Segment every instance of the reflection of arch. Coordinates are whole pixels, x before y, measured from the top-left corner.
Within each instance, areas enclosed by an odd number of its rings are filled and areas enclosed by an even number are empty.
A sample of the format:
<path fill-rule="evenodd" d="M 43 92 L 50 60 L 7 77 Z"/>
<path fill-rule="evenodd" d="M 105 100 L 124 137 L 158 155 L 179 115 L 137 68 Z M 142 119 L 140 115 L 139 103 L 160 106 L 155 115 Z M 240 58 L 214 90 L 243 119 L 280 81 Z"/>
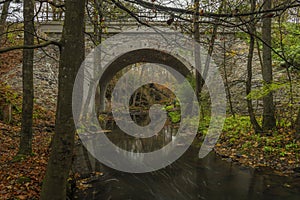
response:
<path fill-rule="evenodd" d="M 161 51 L 154 49 L 150 49 L 144 48 L 146 49 L 140 49 L 131 51 L 121 55 L 115 59 L 109 65 L 103 73 L 99 81 L 100 89 L 100 111 L 103 111 L 105 106 L 105 95 L 107 87 L 109 83 L 116 74 L 118 72 L 128 66 L 137 63 L 141 62 L 148 63 L 154 63 L 166 65 L 172 68 L 181 74 L 186 77 L 191 74 L 191 66 L 184 59 L 177 55 L 172 55 L 166 52 Z"/>

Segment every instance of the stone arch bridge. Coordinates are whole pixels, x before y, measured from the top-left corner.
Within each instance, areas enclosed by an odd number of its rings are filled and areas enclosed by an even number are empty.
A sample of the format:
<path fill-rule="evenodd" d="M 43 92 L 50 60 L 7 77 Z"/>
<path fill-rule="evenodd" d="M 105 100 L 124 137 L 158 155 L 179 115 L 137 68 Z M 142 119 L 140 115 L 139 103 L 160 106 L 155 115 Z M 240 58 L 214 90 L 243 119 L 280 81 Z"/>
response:
<path fill-rule="evenodd" d="M 100 88 L 97 91 L 95 95 L 99 101 L 95 102 L 101 112 L 105 110 L 105 95 L 107 88 L 109 82 L 114 76 L 118 72 L 123 69 L 127 66 L 134 64 L 141 61 L 149 63 L 158 63 L 170 66 L 184 76 L 192 75 L 194 72 L 193 70 L 194 66 L 189 66 L 185 64 L 179 59 L 162 51 L 144 48 L 143 50 L 135 51 L 131 51 L 119 57 L 111 63 L 109 68 L 105 71 L 99 81 Z M 109 21 L 105 22 L 105 31 L 102 33 L 103 37 L 108 38 L 113 35 L 135 29 L 138 30 L 143 27 L 138 22 L 130 20 L 122 20 L 120 21 Z M 50 36 L 50 37 L 62 34 L 63 25 L 62 21 L 46 21 L 38 23 L 38 32 L 46 34 Z M 158 27 L 163 28 L 167 26 L 167 21 L 168 17 L 164 16 L 160 16 L 160 20 L 149 22 L 148 24 L 153 27 Z M 217 33 L 218 35 L 222 35 L 225 37 L 231 37 L 236 34 L 236 30 L 231 29 L 221 29 Z M 94 33 L 94 28 L 91 24 L 87 24 L 85 30 L 88 33 Z M 180 32 L 180 23 L 187 23 L 185 22 L 177 22 L 172 28 Z M 208 35 L 207 29 L 203 28 L 199 33 L 203 35 Z M 97 102 L 101 102 L 98 106 Z"/>

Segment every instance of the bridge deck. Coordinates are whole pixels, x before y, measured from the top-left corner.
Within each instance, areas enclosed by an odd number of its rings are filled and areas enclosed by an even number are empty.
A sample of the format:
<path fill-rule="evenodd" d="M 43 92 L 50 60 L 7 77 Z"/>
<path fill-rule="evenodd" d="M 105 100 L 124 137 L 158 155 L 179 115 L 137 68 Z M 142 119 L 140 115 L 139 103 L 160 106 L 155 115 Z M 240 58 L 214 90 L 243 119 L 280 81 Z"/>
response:
<path fill-rule="evenodd" d="M 104 23 L 103 34 L 115 34 L 143 26 L 136 21 L 118 21 L 106 22 Z M 43 33 L 50 34 L 60 34 L 62 33 L 63 25 L 63 21 L 50 21 L 46 22 L 43 22 L 38 24 L 38 30 Z M 225 35 L 228 34 L 234 34 L 242 31 L 236 28 L 220 28 L 217 34 Z M 155 27 L 168 27 L 167 23 L 164 21 L 151 21 L 153 22 L 148 22 L 149 25 Z M 92 24 L 87 24 L 86 27 L 85 31 L 88 33 L 92 33 L 94 32 L 94 28 Z M 207 26 L 206 28 L 202 27 L 200 30 L 200 34 L 209 34 L 210 32 L 209 28 Z M 183 23 L 188 24 L 187 22 L 178 22 L 180 23 L 176 25 L 169 28 L 178 28 L 180 32 L 180 25 L 183 25 Z"/>

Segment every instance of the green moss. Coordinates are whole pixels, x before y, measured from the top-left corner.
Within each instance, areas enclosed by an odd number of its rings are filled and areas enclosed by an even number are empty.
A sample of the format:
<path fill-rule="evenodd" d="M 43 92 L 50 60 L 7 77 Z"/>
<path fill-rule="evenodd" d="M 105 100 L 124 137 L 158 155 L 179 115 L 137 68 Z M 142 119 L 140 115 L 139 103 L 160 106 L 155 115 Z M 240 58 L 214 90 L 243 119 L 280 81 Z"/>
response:
<path fill-rule="evenodd" d="M 16 181 L 17 183 L 22 184 L 32 181 L 31 180 L 30 178 L 25 176 L 23 176 L 19 177 Z"/>
<path fill-rule="evenodd" d="M 169 116 L 172 122 L 172 123 L 176 123 L 180 122 L 181 118 L 180 113 L 179 111 L 171 111 L 173 112 L 168 112 L 168 116 Z"/>
<path fill-rule="evenodd" d="M 25 159 L 26 157 L 26 155 L 21 154 L 17 154 L 12 160 L 11 162 L 19 162 Z"/>

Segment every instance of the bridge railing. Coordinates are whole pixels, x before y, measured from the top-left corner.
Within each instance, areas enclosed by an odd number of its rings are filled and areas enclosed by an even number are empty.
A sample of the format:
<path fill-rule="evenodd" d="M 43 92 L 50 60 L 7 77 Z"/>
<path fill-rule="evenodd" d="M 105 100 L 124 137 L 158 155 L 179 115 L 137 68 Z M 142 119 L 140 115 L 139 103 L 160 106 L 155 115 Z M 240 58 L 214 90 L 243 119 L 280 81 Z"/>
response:
<path fill-rule="evenodd" d="M 167 13 L 155 12 L 143 11 L 141 11 L 133 14 L 141 21 L 148 22 L 148 21 L 155 22 L 165 22 L 171 18 L 171 15 Z M 113 12 L 106 14 L 101 21 L 108 22 L 135 22 L 136 20 L 135 18 L 131 16 L 127 13 L 120 13 Z M 65 13 L 63 12 L 51 13 L 41 12 L 36 18 L 38 22 L 60 21 L 64 21 Z M 88 23 L 91 23 L 89 19 L 87 18 L 86 18 Z"/>

